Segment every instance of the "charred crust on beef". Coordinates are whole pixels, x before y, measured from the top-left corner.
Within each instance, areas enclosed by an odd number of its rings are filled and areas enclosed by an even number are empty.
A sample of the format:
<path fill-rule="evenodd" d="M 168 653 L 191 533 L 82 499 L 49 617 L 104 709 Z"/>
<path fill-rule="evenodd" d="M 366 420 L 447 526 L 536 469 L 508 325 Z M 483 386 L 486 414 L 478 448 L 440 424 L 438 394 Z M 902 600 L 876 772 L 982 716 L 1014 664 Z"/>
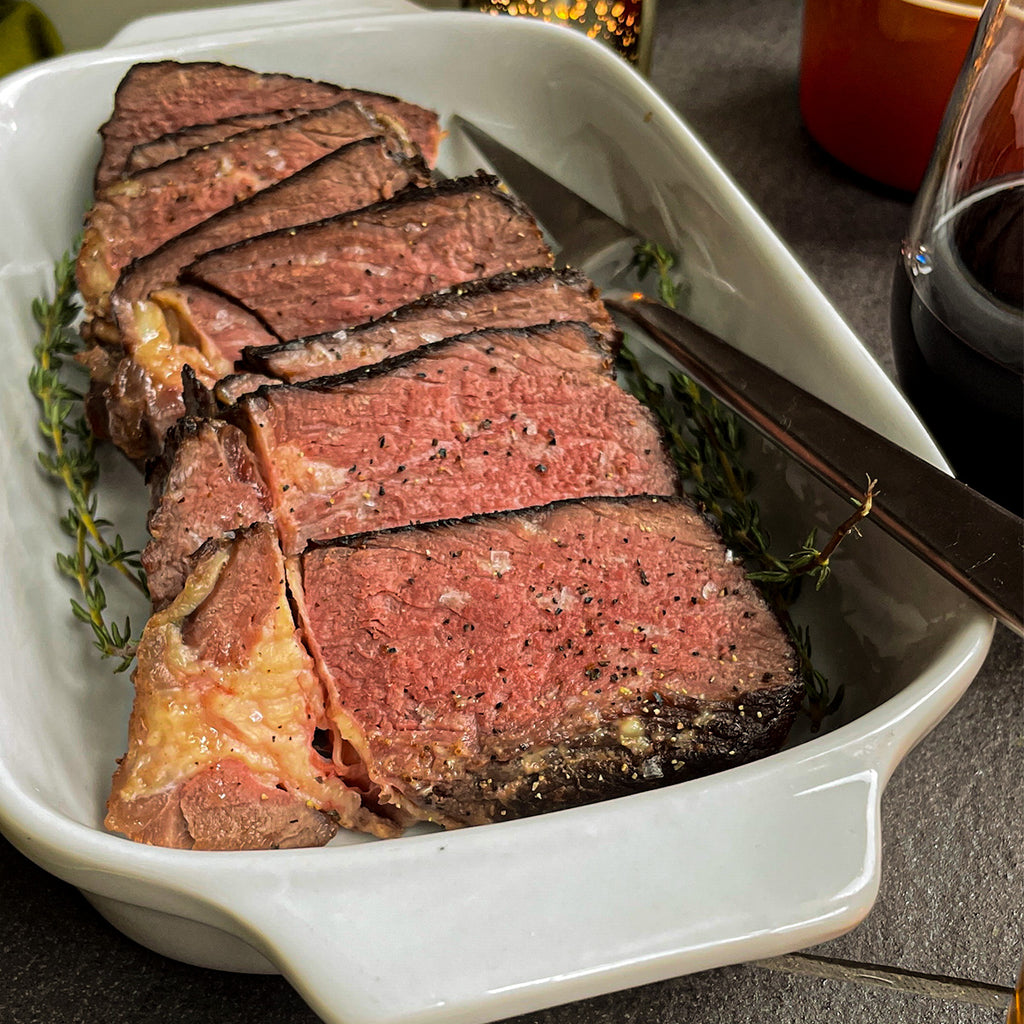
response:
<path fill-rule="evenodd" d="M 406 169 L 412 181 L 424 184 L 430 180 L 429 170 L 421 156 L 392 143 L 386 135 L 371 135 L 343 145 L 327 153 L 285 178 L 218 212 L 164 242 L 152 252 L 134 259 L 122 271 L 114 292 L 114 299 L 123 296 L 142 298 L 154 285 L 147 281 L 141 291 L 136 282 L 140 277 L 145 283 L 148 270 L 169 253 L 181 250 L 190 240 L 211 235 L 219 226 L 242 220 L 250 209 L 260 209 L 277 202 L 287 203 L 289 194 L 303 187 L 306 182 L 314 180 L 331 166 L 359 160 L 362 155 L 380 152 L 398 169 Z M 156 284 L 172 284 L 181 266 L 174 266 L 175 275 L 166 280 L 161 280 Z M 199 254 L 207 250 L 199 247 Z"/>
<path fill-rule="evenodd" d="M 600 334 L 585 322 L 557 321 L 520 328 L 487 328 L 451 336 L 387 358 L 375 363 L 354 368 L 339 374 L 327 375 L 308 380 L 277 384 L 262 385 L 254 391 L 239 398 L 235 404 L 244 405 L 260 402 L 272 392 L 276 395 L 282 393 L 280 389 L 297 389 L 301 391 L 324 392 L 338 389 L 351 384 L 390 374 L 399 369 L 415 364 L 423 358 L 425 352 L 439 353 L 471 341 L 485 347 L 488 337 L 500 338 L 510 336 L 528 340 L 549 328 L 569 328 L 578 331 L 585 336 L 590 347 L 598 354 L 609 352 Z M 609 364 L 607 376 L 614 377 L 613 369 Z"/>
<path fill-rule="evenodd" d="M 666 700 L 654 691 L 647 697 L 623 708 L 621 716 L 569 741 L 526 751 L 521 758 L 493 757 L 479 770 L 434 782 L 422 801 L 429 817 L 471 825 L 533 815 L 645 791 L 654 787 L 687 781 L 744 764 L 775 752 L 782 744 L 802 698 L 797 687 L 781 686 L 728 701 L 705 702 L 686 697 Z"/>
<path fill-rule="evenodd" d="M 122 174 L 131 146 L 192 124 L 291 107 L 310 109 L 326 106 L 343 98 L 352 98 L 373 109 L 375 103 L 400 118 L 422 149 L 428 162 L 434 162 L 439 136 L 437 113 L 387 94 L 372 93 L 282 73 L 263 73 L 229 64 L 211 61 L 183 62 L 166 60 L 138 63 L 131 67 L 116 87 L 112 115 L 99 129 L 104 148 L 94 177 L 97 189 Z"/>
<path fill-rule="evenodd" d="M 726 552 L 707 520 L 687 499 L 655 496 L 575 499 L 538 508 L 406 527 L 312 545 L 301 558 L 305 630 L 330 692 L 363 738 L 368 773 L 406 810 L 450 827 L 536 813 L 696 777 L 770 754 L 783 742 L 802 697 L 795 654 L 776 618 Z M 633 574 L 635 556 L 646 560 L 650 589 L 639 586 Z M 627 556 L 615 542 L 625 530 L 633 540 Z"/>
<path fill-rule="evenodd" d="M 621 345 L 621 334 L 602 304 L 597 288 L 583 275 L 574 269 L 541 266 L 501 273 L 488 278 L 461 283 L 430 293 L 364 324 L 267 346 L 250 346 L 242 351 L 241 363 L 248 368 L 287 381 L 308 379 L 370 363 L 439 339 L 487 327 L 522 327 L 557 320 L 585 320 L 608 341 L 612 359 Z M 336 370 L 330 367 L 335 361 L 341 364 Z"/>
<path fill-rule="evenodd" d="M 500 179 L 495 176 L 481 172 L 475 175 L 443 180 L 424 188 L 408 185 L 390 199 L 371 204 L 359 210 L 337 214 L 315 220 L 303 225 L 303 229 L 314 229 L 322 226 L 371 216 L 382 210 L 394 210 L 403 205 L 421 202 L 430 198 L 470 193 L 475 190 L 484 191 L 506 205 L 512 214 L 532 220 L 532 214 L 522 201 L 502 187 Z M 229 255 L 252 244 L 256 239 L 250 238 L 213 250 L 199 258 L 183 271 L 183 279 L 207 283 L 203 275 L 203 263 L 218 257 Z M 294 237 L 296 228 L 282 228 L 257 236 L 261 243 Z"/>
<path fill-rule="evenodd" d="M 182 371 L 182 400 L 185 416 L 193 418 L 210 418 L 216 416 L 219 409 L 214 391 L 203 384 L 198 378 L 192 366 L 186 364 Z"/>

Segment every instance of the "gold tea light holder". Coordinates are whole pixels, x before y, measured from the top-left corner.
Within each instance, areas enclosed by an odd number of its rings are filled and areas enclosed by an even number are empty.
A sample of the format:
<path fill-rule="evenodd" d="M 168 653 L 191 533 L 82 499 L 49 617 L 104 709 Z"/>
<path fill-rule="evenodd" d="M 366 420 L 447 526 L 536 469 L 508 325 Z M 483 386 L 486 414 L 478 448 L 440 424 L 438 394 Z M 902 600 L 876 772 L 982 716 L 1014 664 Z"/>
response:
<path fill-rule="evenodd" d="M 650 69 L 656 0 L 478 0 L 463 6 L 500 16 L 530 17 L 554 24 L 561 24 L 585 33 L 588 37 L 606 44 L 646 76 Z"/>

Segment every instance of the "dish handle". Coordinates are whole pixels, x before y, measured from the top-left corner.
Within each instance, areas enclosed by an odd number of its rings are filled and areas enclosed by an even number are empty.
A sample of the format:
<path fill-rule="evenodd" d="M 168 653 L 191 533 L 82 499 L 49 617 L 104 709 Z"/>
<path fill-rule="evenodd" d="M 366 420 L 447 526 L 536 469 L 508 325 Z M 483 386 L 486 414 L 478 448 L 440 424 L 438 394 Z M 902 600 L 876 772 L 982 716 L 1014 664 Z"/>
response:
<path fill-rule="evenodd" d="M 835 749 L 814 758 L 795 749 L 768 761 L 657 792 L 500 825 L 294 853 L 248 861 L 259 868 L 218 896 L 196 876 L 197 887 L 220 905 L 228 929 L 279 969 L 327 1024 L 446 1024 L 496 1019 L 711 968 L 788 953 L 840 935 L 862 921 L 876 898 L 880 875 L 879 798 L 887 774 Z"/>

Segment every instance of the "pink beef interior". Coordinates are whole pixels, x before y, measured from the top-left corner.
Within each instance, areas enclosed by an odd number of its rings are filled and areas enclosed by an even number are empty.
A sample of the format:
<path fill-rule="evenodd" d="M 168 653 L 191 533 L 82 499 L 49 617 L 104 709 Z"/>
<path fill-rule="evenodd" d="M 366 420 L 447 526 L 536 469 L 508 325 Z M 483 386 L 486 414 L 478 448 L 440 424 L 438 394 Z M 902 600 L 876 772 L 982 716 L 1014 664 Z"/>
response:
<path fill-rule="evenodd" d="M 193 149 L 221 141 L 254 128 L 265 127 L 291 119 L 306 111 L 297 109 L 269 111 L 227 118 L 207 124 L 198 124 L 165 134 L 154 140 L 136 145 L 130 152 L 125 168 L 126 177 L 138 172 L 178 158 Z"/>
<path fill-rule="evenodd" d="M 151 539 L 141 556 L 155 610 L 162 608 L 179 594 L 191 569 L 191 558 L 206 540 L 219 537 L 231 531 L 270 519 L 270 502 L 243 434 L 236 428 L 223 422 L 182 419 L 176 428 L 153 485 L 153 504 L 147 521 Z"/>
<path fill-rule="evenodd" d="M 345 103 L 277 125 L 242 133 L 226 141 L 189 153 L 175 161 L 141 173 L 101 192 L 87 219 L 88 228 L 104 241 L 104 262 L 115 275 L 133 259 L 150 253 L 161 244 L 225 208 L 286 177 L 341 145 L 377 133 L 377 127 L 356 104 Z"/>
<path fill-rule="evenodd" d="M 359 208 L 389 197 L 411 183 L 426 185 L 430 177 L 425 165 L 403 149 L 399 141 L 385 137 L 368 137 L 343 145 L 240 203 L 234 203 L 172 239 L 124 271 L 112 298 L 113 305 L 144 298 L 154 289 L 175 282 L 182 267 L 207 251 L 273 230 L 314 221 L 325 216 Z"/>
<path fill-rule="evenodd" d="M 537 752 L 578 749 L 603 731 L 619 753 L 610 759 L 616 773 L 631 744 L 645 738 L 632 730 L 633 716 L 649 718 L 648 731 L 681 702 L 705 708 L 707 717 L 730 703 L 737 720 L 758 690 L 794 690 L 794 659 L 780 627 L 705 520 L 683 499 L 632 499 L 577 502 L 467 522 L 393 531 L 307 552 L 302 559 L 302 580 L 309 638 L 328 686 L 329 704 L 341 708 L 365 735 L 370 773 L 381 785 L 425 806 L 459 776 L 484 783 L 511 761 L 522 776 Z M 670 775 L 668 761 L 690 754 L 699 719 L 669 731 L 663 749 L 650 752 L 662 759 L 658 777 Z M 738 729 L 731 746 L 744 746 Z"/>
<path fill-rule="evenodd" d="M 505 271 L 553 264 L 553 259 L 532 216 L 487 179 L 467 179 L 405 193 L 390 201 L 302 228 L 260 236 L 201 257 L 185 271 L 186 276 L 227 295 L 256 312 L 280 338 L 290 339 L 363 323 L 437 289 Z"/>
<path fill-rule="evenodd" d="M 236 116 L 291 108 L 316 109 L 349 99 L 400 120 L 429 163 L 435 161 L 439 137 L 437 118 L 432 111 L 397 99 L 282 74 L 268 74 L 214 62 L 179 63 L 170 60 L 134 65 L 118 87 L 112 116 L 101 129 L 104 149 L 96 174 L 97 189 L 113 181 L 124 171 L 132 147 L 190 126 L 201 125 Z"/>
<path fill-rule="evenodd" d="M 288 381 L 308 380 L 366 365 L 454 335 L 491 327 L 521 327 L 563 320 L 583 321 L 601 333 L 611 347 L 619 342 L 619 334 L 592 284 L 577 272 L 542 267 L 504 274 L 435 292 L 367 324 L 266 349 L 252 348 L 244 356 L 248 365 Z"/>
<path fill-rule="evenodd" d="M 286 553 L 299 552 L 308 541 L 435 519 L 524 506 L 591 494 L 672 493 L 676 482 L 651 413 L 606 375 L 605 353 L 585 326 L 566 322 L 528 331 L 483 331 L 419 350 L 397 367 L 318 385 L 270 387 L 239 403 L 243 423 L 268 486 Z"/>

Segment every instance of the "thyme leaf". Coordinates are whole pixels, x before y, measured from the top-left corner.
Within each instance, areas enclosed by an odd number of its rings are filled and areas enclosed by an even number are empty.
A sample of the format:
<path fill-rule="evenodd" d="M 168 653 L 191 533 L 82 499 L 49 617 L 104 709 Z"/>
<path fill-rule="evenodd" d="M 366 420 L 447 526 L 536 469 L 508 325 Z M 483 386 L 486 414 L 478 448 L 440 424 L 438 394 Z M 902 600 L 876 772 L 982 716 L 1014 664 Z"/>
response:
<path fill-rule="evenodd" d="M 118 658 L 117 671 L 124 671 L 133 663 L 136 647 L 129 617 L 120 625 L 106 619 L 107 598 L 99 577 L 103 569 L 115 571 L 148 596 L 145 576 L 137 551 L 127 550 L 120 535 L 109 536 L 112 524 L 98 516 L 96 490 L 100 471 L 95 452 L 95 439 L 84 416 L 84 396 L 66 381 L 69 359 L 81 349 L 81 342 L 73 327 L 78 311 L 74 273 L 77 245 L 55 263 L 53 299 L 38 297 L 32 302 L 32 314 L 40 332 L 28 384 L 40 407 L 39 429 L 45 446 L 38 454 L 40 467 L 64 487 L 71 505 L 59 523 L 71 540 L 70 551 L 56 554 L 58 572 L 77 583 L 80 600 L 71 599 L 72 614 L 91 628 L 94 644 L 105 657 Z"/>
<path fill-rule="evenodd" d="M 676 286 L 670 272 L 676 264 L 676 256 L 666 248 L 654 242 L 646 241 L 635 245 L 632 264 L 639 280 L 643 280 L 652 272 L 656 273 L 659 298 L 662 303 L 675 309 L 677 299 Z"/>
<path fill-rule="evenodd" d="M 824 719 L 838 709 L 845 693 L 842 684 L 833 692 L 828 679 L 812 664 L 810 631 L 794 622 L 789 610 L 799 595 L 803 579 L 811 579 L 819 590 L 831 574 L 831 557 L 840 543 L 871 511 L 875 482 L 871 480 L 852 514 L 837 527 L 823 548 L 816 547 L 816 531 L 812 531 L 799 549 L 784 558 L 773 554 L 771 536 L 762 522 L 759 504 L 752 498 L 753 476 L 744 466 L 745 437 L 738 416 L 681 371 L 669 373 L 667 385 L 648 377 L 627 345 L 622 348 L 621 362 L 633 393 L 656 414 L 665 432 L 669 451 L 676 464 L 688 493 L 719 523 L 724 540 L 745 567 L 747 577 L 754 581 L 785 629 L 796 652 L 805 691 L 804 710 L 816 732 Z M 658 292 L 662 303 L 675 307 L 675 285 L 668 277 L 676 262 L 673 255 L 654 243 L 643 243 L 635 247 L 633 265 L 640 280 L 653 271 L 659 275 Z"/>

